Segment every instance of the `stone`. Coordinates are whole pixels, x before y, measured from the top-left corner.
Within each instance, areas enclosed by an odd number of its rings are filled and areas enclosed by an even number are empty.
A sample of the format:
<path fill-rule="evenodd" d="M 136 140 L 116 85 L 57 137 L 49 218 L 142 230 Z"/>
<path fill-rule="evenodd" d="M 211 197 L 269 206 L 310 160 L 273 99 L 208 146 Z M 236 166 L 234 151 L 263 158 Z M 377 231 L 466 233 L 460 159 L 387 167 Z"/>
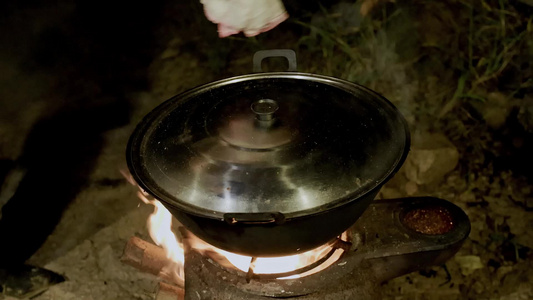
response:
<path fill-rule="evenodd" d="M 446 174 L 454 170 L 458 163 L 459 159 L 459 153 L 453 144 L 442 134 L 415 133 L 413 136 L 413 143 L 411 151 L 406 161 L 404 169 L 406 177 L 411 181 L 419 185 L 438 183 L 444 179 Z"/>
<path fill-rule="evenodd" d="M 418 185 L 414 182 L 412 181 L 410 181 L 405 184 L 405 190 L 407 194 L 407 195 L 412 196 L 417 193 L 418 189 Z"/>
<path fill-rule="evenodd" d="M 380 190 L 377 199 L 392 199 L 399 198 L 404 196 L 401 192 L 394 188 L 384 187 Z"/>
<path fill-rule="evenodd" d="M 478 294 L 481 294 L 484 290 L 484 285 L 480 282 L 478 281 L 474 283 L 473 287 L 474 291 Z"/>
<path fill-rule="evenodd" d="M 487 95 L 487 102 L 480 105 L 480 111 L 484 119 L 488 126 L 494 129 L 497 129 L 503 126 L 509 115 L 511 110 L 511 102 L 508 97 L 498 92 L 494 92 Z"/>
<path fill-rule="evenodd" d="M 472 255 L 467 255 L 465 256 L 457 256 L 456 255 L 455 260 L 459 265 L 461 272 L 464 276 L 468 276 L 474 273 L 474 271 L 480 269 L 484 268 L 484 266 L 481 261 L 481 257 Z"/>
<path fill-rule="evenodd" d="M 476 201 L 476 197 L 474 193 L 472 191 L 468 190 L 459 195 L 459 200 L 466 203 L 469 202 L 474 202 Z"/>

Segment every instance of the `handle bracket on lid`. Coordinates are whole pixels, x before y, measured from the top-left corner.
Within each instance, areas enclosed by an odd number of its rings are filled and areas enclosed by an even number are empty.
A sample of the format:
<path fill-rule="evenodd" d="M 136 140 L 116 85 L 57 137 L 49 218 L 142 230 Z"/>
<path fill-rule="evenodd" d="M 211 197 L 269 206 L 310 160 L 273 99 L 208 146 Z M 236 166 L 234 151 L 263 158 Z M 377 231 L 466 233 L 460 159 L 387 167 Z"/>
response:
<path fill-rule="evenodd" d="M 296 54 L 293 50 L 289 49 L 274 49 L 270 50 L 261 50 L 256 52 L 253 57 L 253 72 L 263 72 L 261 65 L 263 60 L 266 58 L 277 57 L 283 57 L 287 59 L 288 63 L 288 67 L 287 71 L 297 71 L 297 65 Z"/>

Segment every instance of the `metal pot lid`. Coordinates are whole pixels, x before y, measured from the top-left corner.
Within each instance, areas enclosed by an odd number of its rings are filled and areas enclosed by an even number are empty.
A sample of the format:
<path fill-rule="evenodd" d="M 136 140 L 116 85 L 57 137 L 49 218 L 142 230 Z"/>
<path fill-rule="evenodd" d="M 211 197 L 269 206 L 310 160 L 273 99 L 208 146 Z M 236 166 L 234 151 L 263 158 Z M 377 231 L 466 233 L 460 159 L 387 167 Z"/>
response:
<path fill-rule="evenodd" d="M 159 106 L 143 119 L 131 137 L 127 154 L 130 171 L 141 187 L 166 204 L 196 215 L 222 219 L 225 213 L 251 213 L 280 212 L 287 218 L 319 213 L 351 201 L 380 186 L 397 171 L 406 157 L 409 146 L 409 133 L 405 120 L 392 104 L 371 90 L 352 83 L 329 77 L 300 73 L 262 73 L 236 77 L 204 85 L 174 97 Z"/>

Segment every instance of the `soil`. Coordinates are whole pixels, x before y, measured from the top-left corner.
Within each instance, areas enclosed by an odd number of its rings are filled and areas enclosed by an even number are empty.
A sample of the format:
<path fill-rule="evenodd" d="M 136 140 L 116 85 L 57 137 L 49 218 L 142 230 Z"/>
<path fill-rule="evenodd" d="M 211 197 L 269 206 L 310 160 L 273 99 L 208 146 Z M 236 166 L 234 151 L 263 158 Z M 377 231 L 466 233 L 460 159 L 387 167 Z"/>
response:
<path fill-rule="evenodd" d="M 325 28 L 361 29 L 367 17 L 353 10 L 351 1 L 335 1 L 322 8 L 334 13 L 345 12 L 334 23 L 323 15 L 317 3 L 306 1 L 285 1 L 292 19 L 274 29 L 255 38 L 234 37 L 223 39 L 217 37 L 215 25 L 206 20 L 199 1 L 155 1 L 148 5 L 99 3 L 94 1 L 72 1 L 58 2 L 32 1 L 26 4 L 0 3 L 0 125 L 0 255 L 0 268 L 10 268 L 24 263 L 46 268 L 66 275 L 68 281 L 51 287 L 36 299 L 152 299 L 155 279 L 119 263 L 122 248 L 129 236 L 138 235 L 149 240 L 144 224 L 151 208 L 142 203 L 121 172 L 127 169 L 124 154 L 129 135 L 145 114 L 171 96 L 209 81 L 252 72 L 251 55 L 259 49 L 289 48 L 297 50 L 299 71 L 331 75 L 363 84 L 382 94 L 398 107 L 408 121 L 413 135 L 412 150 L 402 170 L 383 188 L 378 197 L 433 196 L 452 201 L 466 212 L 472 224 L 471 234 L 455 257 L 444 265 L 399 277 L 383 285 L 382 291 L 387 299 L 533 299 L 533 187 L 533 167 L 529 157 L 533 150 L 532 96 L 530 88 L 508 88 L 525 77 L 510 70 L 496 86 L 477 86 L 477 93 L 484 96 L 485 102 L 460 100 L 445 113 L 440 115 L 457 88 L 458 73 L 446 56 L 434 49 L 428 50 L 421 43 L 454 43 L 450 21 L 458 4 L 454 1 L 440 7 L 420 1 L 393 4 L 376 1 L 376 9 L 367 3 L 364 11 L 385 12 L 400 10 L 395 26 L 374 30 L 372 38 L 357 46 L 359 56 L 349 57 L 332 41 L 297 22 Z M 522 74 L 531 74 L 531 66 L 519 60 L 532 58 L 530 52 L 518 57 L 511 65 L 520 65 Z M 266 70 L 284 69 L 284 61 L 273 60 L 264 66 Z M 526 13 L 530 7 L 524 3 L 516 4 Z"/>

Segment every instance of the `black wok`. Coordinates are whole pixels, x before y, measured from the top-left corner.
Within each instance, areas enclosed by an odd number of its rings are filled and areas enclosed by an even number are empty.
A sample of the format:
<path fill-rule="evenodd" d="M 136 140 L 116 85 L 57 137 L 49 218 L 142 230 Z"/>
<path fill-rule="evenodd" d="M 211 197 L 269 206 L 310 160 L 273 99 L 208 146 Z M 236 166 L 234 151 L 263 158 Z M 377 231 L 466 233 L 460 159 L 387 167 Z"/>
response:
<path fill-rule="evenodd" d="M 331 241 L 354 223 L 374 198 L 383 184 L 400 168 L 406 157 L 410 146 L 409 132 L 405 120 L 394 105 L 378 94 L 362 86 L 336 78 L 296 72 L 279 72 L 244 75 L 206 84 L 171 98 L 156 108 L 142 120 L 130 138 L 127 151 L 129 169 L 141 188 L 162 202 L 185 227 L 208 243 L 225 250 L 251 256 L 277 256 L 293 254 L 306 251 Z M 287 57 L 293 69 L 293 52 L 273 52 Z M 256 58 L 256 63 L 261 60 L 261 53 Z"/>

